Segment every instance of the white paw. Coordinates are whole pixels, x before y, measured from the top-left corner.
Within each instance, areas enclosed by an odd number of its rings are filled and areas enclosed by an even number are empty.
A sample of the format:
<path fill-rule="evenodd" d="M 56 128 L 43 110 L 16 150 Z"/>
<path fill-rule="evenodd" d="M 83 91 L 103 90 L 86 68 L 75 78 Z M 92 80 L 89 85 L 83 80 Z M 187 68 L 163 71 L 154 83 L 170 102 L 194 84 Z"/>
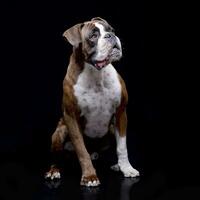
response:
<path fill-rule="evenodd" d="M 100 183 L 97 179 L 97 182 L 95 179 L 94 181 L 90 181 L 85 185 L 89 187 L 91 186 L 92 187 L 100 185 Z"/>
<path fill-rule="evenodd" d="M 90 187 L 94 187 L 100 185 L 100 182 L 96 175 L 92 175 L 90 176 L 86 176 L 88 177 L 83 176 L 81 180 L 81 183 L 80 184 L 84 186 Z"/>
<path fill-rule="evenodd" d="M 122 165 L 124 164 L 120 165 L 120 169 L 122 173 L 123 173 L 125 177 L 136 177 L 140 175 L 139 173 L 140 172 L 135 169 L 129 164 L 126 164 Z"/>
<path fill-rule="evenodd" d="M 52 171 L 48 172 L 47 172 L 45 176 L 46 179 L 52 179 L 50 180 L 56 179 L 60 179 L 61 177 L 61 176 L 60 172 L 54 171 L 56 172 L 50 172 Z"/>

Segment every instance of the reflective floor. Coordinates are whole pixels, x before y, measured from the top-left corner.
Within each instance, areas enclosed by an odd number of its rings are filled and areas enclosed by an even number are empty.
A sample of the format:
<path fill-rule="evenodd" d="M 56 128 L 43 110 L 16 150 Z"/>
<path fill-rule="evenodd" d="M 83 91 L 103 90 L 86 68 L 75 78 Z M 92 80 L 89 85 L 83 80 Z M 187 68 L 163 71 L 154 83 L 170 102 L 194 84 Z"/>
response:
<path fill-rule="evenodd" d="M 124 178 L 121 173 L 110 170 L 108 165 L 101 161 L 95 163 L 96 170 L 101 183 L 100 187 L 91 188 L 83 187 L 79 185 L 81 174 L 79 164 L 74 160 L 70 160 L 70 164 L 63 166 L 62 177 L 61 181 L 46 181 L 43 177 L 45 171 L 47 167 L 47 163 L 40 160 L 35 163 L 31 161 L 31 156 L 26 162 L 17 158 L 10 159 L 0 164 L 0 199 L 5 200 L 23 199 L 30 200 L 143 200 L 141 199 L 150 200 L 169 200 L 173 199 L 180 200 L 178 199 L 199 200 L 200 198 L 200 188 L 198 183 L 189 182 L 187 177 L 178 179 L 176 176 L 169 176 L 162 170 L 151 171 L 147 174 L 143 175 L 139 178 Z M 34 161 L 38 159 L 32 157 Z"/>

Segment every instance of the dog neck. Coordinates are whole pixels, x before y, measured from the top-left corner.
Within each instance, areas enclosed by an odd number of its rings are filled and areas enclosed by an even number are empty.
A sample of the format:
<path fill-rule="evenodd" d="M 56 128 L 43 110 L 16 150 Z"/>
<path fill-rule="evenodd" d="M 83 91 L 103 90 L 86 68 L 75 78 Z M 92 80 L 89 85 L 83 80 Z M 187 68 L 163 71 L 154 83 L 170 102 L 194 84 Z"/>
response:
<path fill-rule="evenodd" d="M 79 43 L 78 47 L 73 47 L 73 54 L 72 52 L 71 60 L 69 61 L 74 61 L 75 64 L 76 62 L 79 66 L 83 66 L 84 62 L 84 55 L 82 51 L 82 43 Z"/>

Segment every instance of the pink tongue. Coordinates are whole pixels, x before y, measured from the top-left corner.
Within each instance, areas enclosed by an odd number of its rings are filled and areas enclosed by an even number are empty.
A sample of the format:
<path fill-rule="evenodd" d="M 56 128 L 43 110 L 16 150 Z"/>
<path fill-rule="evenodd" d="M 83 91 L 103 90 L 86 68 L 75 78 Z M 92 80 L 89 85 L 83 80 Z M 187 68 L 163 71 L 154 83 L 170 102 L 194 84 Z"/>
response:
<path fill-rule="evenodd" d="M 100 68 L 102 68 L 106 63 L 105 59 L 104 61 L 100 61 L 96 62 L 96 66 Z"/>

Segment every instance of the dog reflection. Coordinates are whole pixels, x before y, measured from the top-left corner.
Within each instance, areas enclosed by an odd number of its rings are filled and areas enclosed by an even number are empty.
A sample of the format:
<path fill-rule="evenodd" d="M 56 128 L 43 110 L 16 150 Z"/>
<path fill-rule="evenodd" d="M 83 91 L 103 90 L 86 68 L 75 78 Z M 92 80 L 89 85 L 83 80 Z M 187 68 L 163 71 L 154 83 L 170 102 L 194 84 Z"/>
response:
<path fill-rule="evenodd" d="M 121 200 L 131 200 L 130 197 L 130 193 L 131 189 L 135 183 L 136 184 L 139 180 L 139 177 L 131 178 L 124 178 L 124 177 L 118 181 L 115 181 L 112 183 L 109 181 L 108 187 L 102 188 L 104 187 L 82 187 L 81 190 L 81 200 L 89 200 L 87 199 L 94 200 L 110 199 Z M 113 187 L 110 191 L 110 184 L 113 184 Z"/>

